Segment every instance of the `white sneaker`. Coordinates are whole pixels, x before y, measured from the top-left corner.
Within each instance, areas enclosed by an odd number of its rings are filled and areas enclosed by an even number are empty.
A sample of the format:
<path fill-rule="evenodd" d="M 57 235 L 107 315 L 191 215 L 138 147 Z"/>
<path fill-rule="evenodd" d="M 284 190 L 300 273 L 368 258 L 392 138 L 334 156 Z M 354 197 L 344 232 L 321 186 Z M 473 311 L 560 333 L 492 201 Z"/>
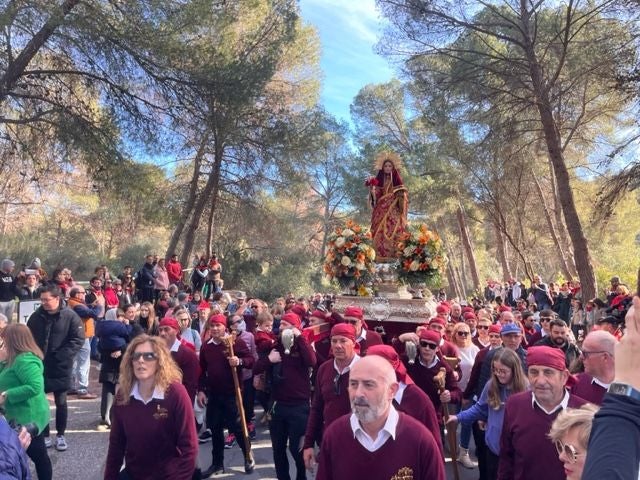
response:
<path fill-rule="evenodd" d="M 58 435 L 56 438 L 56 443 L 55 447 L 57 451 L 66 451 L 68 447 L 65 439 L 63 435 Z"/>
<path fill-rule="evenodd" d="M 44 441 L 46 449 L 47 448 L 51 448 L 53 444 L 50 436 L 46 436 L 48 437 L 44 437 Z"/>
<path fill-rule="evenodd" d="M 468 449 L 466 449 L 460 448 L 460 453 L 457 460 L 460 464 L 466 468 L 471 469 L 478 467 L 477 466 L 477 462 L 472 461 L 469 455 Z"/>

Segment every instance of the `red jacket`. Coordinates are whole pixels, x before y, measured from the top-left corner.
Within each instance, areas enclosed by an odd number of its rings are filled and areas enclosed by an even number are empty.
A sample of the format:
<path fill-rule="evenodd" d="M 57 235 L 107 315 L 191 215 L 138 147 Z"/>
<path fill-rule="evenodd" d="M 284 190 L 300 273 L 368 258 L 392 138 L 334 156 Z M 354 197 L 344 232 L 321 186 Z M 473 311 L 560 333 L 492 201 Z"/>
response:
<path fill-rule="evenodd" d="M 174 284 L 180 282 L 182 278 L 182 267 L 179 261 L 174 262 L 170 260 L 166 263 L 166 268 L 170 283 Z"/>

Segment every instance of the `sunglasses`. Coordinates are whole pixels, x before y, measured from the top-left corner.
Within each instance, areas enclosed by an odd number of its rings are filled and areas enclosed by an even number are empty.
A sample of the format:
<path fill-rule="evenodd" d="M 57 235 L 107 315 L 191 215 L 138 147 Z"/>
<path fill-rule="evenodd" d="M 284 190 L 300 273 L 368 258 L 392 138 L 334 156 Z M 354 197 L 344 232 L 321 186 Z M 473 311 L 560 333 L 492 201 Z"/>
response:
<path fill-rule="evenodd" d="M 359 320 L 353 319 L 345 319 L 345 323 L 351 324 L 352 325 L 356 325 L 358 321 Z"/>
<path fill-rule="evenodd" d="M 550 321 L 554 318 L 552 317 L 540 317 L 540 320 L 543 321 Z"/>
<path fill-rule="evenodd" d="M 583 455 L 586 453 L 578 453 L 573 445 L 568 444 L 564 444 L 564 443 L 558 440 L 555 444 L 556 449 L 559 455 L 564 452 L 565 456 L 568 458 L 571 463 L 575 463 L 578 457 Z"/>
<path fill-rule="evenodd" d="M 333 380 L 334 386 L 334 392 L 336 396 L 339 396 L 341 392 L 340 381 L 341 375 L 339 372 L 334 378 L 334 382 Z"/>
<path fill-rule="evenodd" d="M 475 328 L 483 330 L 488 330 L 490 327 L 487 325 L 480 325 Z"/>
<path fill-rule="evenodd" d="M 154 352 L 134 352 L 132 355 L 132 360 L 135 361 L 140 361 L 141 359 L 145 361 L 146 362 L 157 360 L 157 354 Z"/>
<path fill-rule="evenodd" d="M 470 332 L 464 331 L 458 331 L 457 334 L 458 336 L 463 337 L 463 336 L 465 337 L 470 335 Z"/>
<path fill-rule="evenodd" d="M 420 346 L 426 348 L 428 348 L 432 350 L 436 350 L 438 346 L 439 345 L 430 342 L 424 341 L 420 341 Z"/>

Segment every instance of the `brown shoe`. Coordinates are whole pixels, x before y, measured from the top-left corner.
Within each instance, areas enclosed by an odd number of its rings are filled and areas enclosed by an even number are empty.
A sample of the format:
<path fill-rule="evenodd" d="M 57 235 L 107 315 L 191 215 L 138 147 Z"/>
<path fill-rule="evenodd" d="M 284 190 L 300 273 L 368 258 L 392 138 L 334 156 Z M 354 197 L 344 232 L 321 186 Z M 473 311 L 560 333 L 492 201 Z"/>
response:
<path fill-rule="evenodd" d="M 88 400 L 96 399 L 97 397 L 98 396 L 87 391 L 84 392 L 80 392 L 77 394 L 77 398 L 79 399 Z"/>

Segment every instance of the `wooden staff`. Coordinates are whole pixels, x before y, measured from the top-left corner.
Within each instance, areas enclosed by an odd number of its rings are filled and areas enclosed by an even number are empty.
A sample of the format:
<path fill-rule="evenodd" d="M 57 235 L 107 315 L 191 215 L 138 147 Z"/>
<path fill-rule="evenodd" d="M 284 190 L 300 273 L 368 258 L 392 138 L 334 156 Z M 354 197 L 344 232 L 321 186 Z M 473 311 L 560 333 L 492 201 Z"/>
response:
<path fill-rule="evenodd" d="M 252 462 L 251 444 L 249 438 L 248 428 L 247 426 L 243 404 L 242 395 L 236 367 L 231 367 L 235 390 L 235 399 L 240 418 L 244 443 L 245 445 L 245 458 L 246 462 Z M 226 338 L 229 349 L 229 356 L 231 357 L 235 356 L 234 354 L 233 345 L 236 338 L 235 334 L 232 334 Z"/>
<path fill-rule="evenodd" d="M 449 415 L 448 403 L 442 403 L 443 409 L 444 423 L 447 430 L 447 438 L 451 455 L 454 475 L 454 480 L 459 480 L 459 474 L 457 462 L 457 444 L 456 431 L 455 429 L 451 430 L 450 426 L 447 423 Z M 436 385 L 439 394 L 441 394 L 445 391 L 446 377 L 446 368 L 441 367 L 438 374 L 432 379 Z"/>

